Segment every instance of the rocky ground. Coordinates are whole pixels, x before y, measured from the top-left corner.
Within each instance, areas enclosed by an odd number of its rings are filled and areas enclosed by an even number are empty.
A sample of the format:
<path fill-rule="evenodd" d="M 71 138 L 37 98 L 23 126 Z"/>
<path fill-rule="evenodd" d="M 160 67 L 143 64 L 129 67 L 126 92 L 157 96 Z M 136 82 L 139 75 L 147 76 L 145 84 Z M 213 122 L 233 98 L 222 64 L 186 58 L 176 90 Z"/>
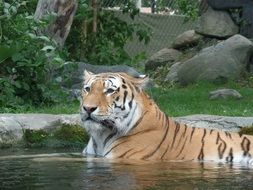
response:
<path fill-rule="evenodd" d="M 63 114 L 64 115 L 41 114 L 0 114 L 0 144 L 13 144 L 17 143 L 22 140 L 25 129 L 36 130 L 40 130 L 51 131 L 61 127 L 65 124 L 71 125 L 75 125 L 81 126 L 81 122 L 79 114 L 73 114 L 69 115 Z M 243 127 L 253 126 L 253 117 L 231 117 L 208 115 L 190 115 L 192 116 L 178 117 L 173 118 L 178 122 L 187 124 L 190 126 L 212 129 L 220 129 L 218 130 L 237 132 Z"/>

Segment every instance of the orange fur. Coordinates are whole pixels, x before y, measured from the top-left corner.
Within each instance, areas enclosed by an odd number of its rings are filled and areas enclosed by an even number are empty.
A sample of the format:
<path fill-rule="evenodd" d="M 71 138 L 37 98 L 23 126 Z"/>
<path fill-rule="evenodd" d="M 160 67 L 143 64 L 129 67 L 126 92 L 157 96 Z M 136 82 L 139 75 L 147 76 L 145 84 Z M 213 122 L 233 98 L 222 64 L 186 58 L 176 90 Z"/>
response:
<path fill-rule="evenodd" d="M 185 161 L 194 160 L 205 161 L 240 162 L 251 164 L 253 163 L 252 157 L 253 153 L 252 142 L 253 144 L 253 137 L 245 135 L 240 136 L 239 134 L 191 127 L 176 122 L 166 116 L 141 88 L 142 84 L 146 82 L 146 78 L 137 79 L 129 76 L 123 73 L 104 73 L 96 75 L 90 73 L 88 77 L 86 72 L 85 84 L 91 80 L 95 80 L 91 84 L 91 88 L 90 92 L 84 92 L 82 96 L 81 110 L 85 107 L 96 107 L 98 114 L 105 115 L 109 115 L 105 120 L 110 120 L 110 114 L 108 114 L 108 107 L 112 107 L 116 101 L 117 97 L 121 97 L 122 102 L 125 98 L 126 109 L 128 103 L 130 108 L 131 99 L 133 99 L 132 104 L 137 106 L 136 110 L 140 110 L 137 114 L 133 113 L 133 118 L 137 120 L 127 133 L 122 133 L 115 132 L 112 134 L 109 129 L 98 132 L 92 129 L 92 123 L 89 128 L 91 131 L 91 139 L 93 139 L 91 143 L 84 153 L 90 154 L 93 150 L 96 155 L 95 147 L 100 151 L 99 155 L 111 158 L 144 159 L 147 160 L 168 160 L 166 161 L 179 160 Z M 119 91 L 107 96 L 104 94 L 104 82 L 110 75 L 120 79 Z M 112 130 L 116 131 L 121 128 L 120 124 L 111 126 Z M 103 128 L 103 120 L 98 119 L 100 123 L 97 129 Z M 100 137 L 95 134 L 101 132 L 101 142 L 97 143 Z M 103 137 L 104 132 L 108 135 Z M 125 93 L 128 97 L 123 97 Z M 85 120 L 83 118 L 85 128 Z M 112 137 L 111 140 L 107 138 Z M 103 145 L 100 144 L 105 141 Z"/>

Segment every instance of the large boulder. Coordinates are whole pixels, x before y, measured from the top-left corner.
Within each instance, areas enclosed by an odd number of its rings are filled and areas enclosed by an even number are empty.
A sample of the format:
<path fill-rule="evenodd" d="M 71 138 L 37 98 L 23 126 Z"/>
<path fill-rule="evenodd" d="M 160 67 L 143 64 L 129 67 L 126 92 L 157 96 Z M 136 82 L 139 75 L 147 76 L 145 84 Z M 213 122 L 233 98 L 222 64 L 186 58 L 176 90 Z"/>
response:
<path fill-rule="evenodd" d="M 176 63 L 171 66 L 169 71 L 165 79 L 165 82 L 174 83 L 179 82 L 178 73 L 178 71 L 182 65 L 182 63 L 180 62 L 178 62 Z"/>
<path fill-rule="evenodd" d="M 154 54 L 149 58 L 145 64 L 145 70 L 155 70 L 157 67 L 162 66 L 166 66 L 164 65 L 171 66 L 176 61 L 179 59 L 182 54 L 181 52 L 175 49 L 171 49 L 165 48 L 161 50 Z"/>
<path fill-rule="evenodd" d="M 198 34 L 193 30 L 190 30 L 186 31 L 178 36 L 176 38 L 173 42 L 172 45 L 172 47 L 176 49 L 180 48 L 184 48 L 189 46 L 197 44 L 199 41 L 203 36 Z"/>
<path fill-rule="evenodd" d="M 201 15 L 201 16 L 198 21 L 198 23 L 195 29 L 196 32 L 206 36 L 221 38 L 226 38 L 234 35 L 238 33 L 239 31 L 239 27 L 234 23 L 229 14 L 225 11 L 219 11 L 213 10 L 210 6 L 207 11 Z"/>
<path fill-rule="evenodd" d="M 223 81 L 236 79 L 246 70 L 246 66 L 253 52 L 253 43 L 246 38 L 240 35 L 235 35 L 228 39 L 213 46 L 206 48 L 202 50 L 196 55 L 182 64 L 179 68 L 177 75 L 179 82 L 184 85 L 186 84 L 195 82 L 200 80 L 204 80 L 213 82 L 222 80 Z"/>

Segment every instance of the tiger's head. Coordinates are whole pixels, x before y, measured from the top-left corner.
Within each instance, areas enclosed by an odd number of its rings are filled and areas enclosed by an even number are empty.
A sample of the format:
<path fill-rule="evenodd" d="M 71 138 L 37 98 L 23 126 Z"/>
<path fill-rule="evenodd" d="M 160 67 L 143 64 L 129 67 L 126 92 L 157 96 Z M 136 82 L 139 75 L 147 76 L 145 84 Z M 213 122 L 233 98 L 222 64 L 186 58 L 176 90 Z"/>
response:
<path fill-rule="evenodd" d="M 84 71 L 84 81 L 82 90 L 80 111 L 83 124 L 87 131 L 91 136 L 95 133 L 100 133 L 113 131 L 119 134 L 124 135 L 128 133 L 142 115 L 143 107 L 141 100 L 142 92 L 142 88 L 147 84 L 148 78 L 141 74 L 139 78 L 132 77 L 124 73 L 106 73 L 94 74 L 88 71 Z"/>

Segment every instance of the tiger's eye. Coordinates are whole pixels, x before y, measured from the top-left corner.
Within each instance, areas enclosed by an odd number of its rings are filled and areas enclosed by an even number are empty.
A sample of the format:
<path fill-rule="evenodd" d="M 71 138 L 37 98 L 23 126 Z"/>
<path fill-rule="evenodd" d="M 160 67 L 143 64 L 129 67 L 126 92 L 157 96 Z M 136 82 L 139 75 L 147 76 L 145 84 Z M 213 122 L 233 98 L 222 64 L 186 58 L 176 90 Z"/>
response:
<path fill-rule="evenodd" d="M 111 88 L 110 88 L 108 89 L 107 89 L 105 93 L 107 94 L 111 94 L 111 93 L 115 92 L 115 90 Z"/>
<path fill-rule="evenodd" d="M 86 92 L 90 92 L 90 87 L 86 86 L 88 87 L 84 87 L 84 89 Z"/>

